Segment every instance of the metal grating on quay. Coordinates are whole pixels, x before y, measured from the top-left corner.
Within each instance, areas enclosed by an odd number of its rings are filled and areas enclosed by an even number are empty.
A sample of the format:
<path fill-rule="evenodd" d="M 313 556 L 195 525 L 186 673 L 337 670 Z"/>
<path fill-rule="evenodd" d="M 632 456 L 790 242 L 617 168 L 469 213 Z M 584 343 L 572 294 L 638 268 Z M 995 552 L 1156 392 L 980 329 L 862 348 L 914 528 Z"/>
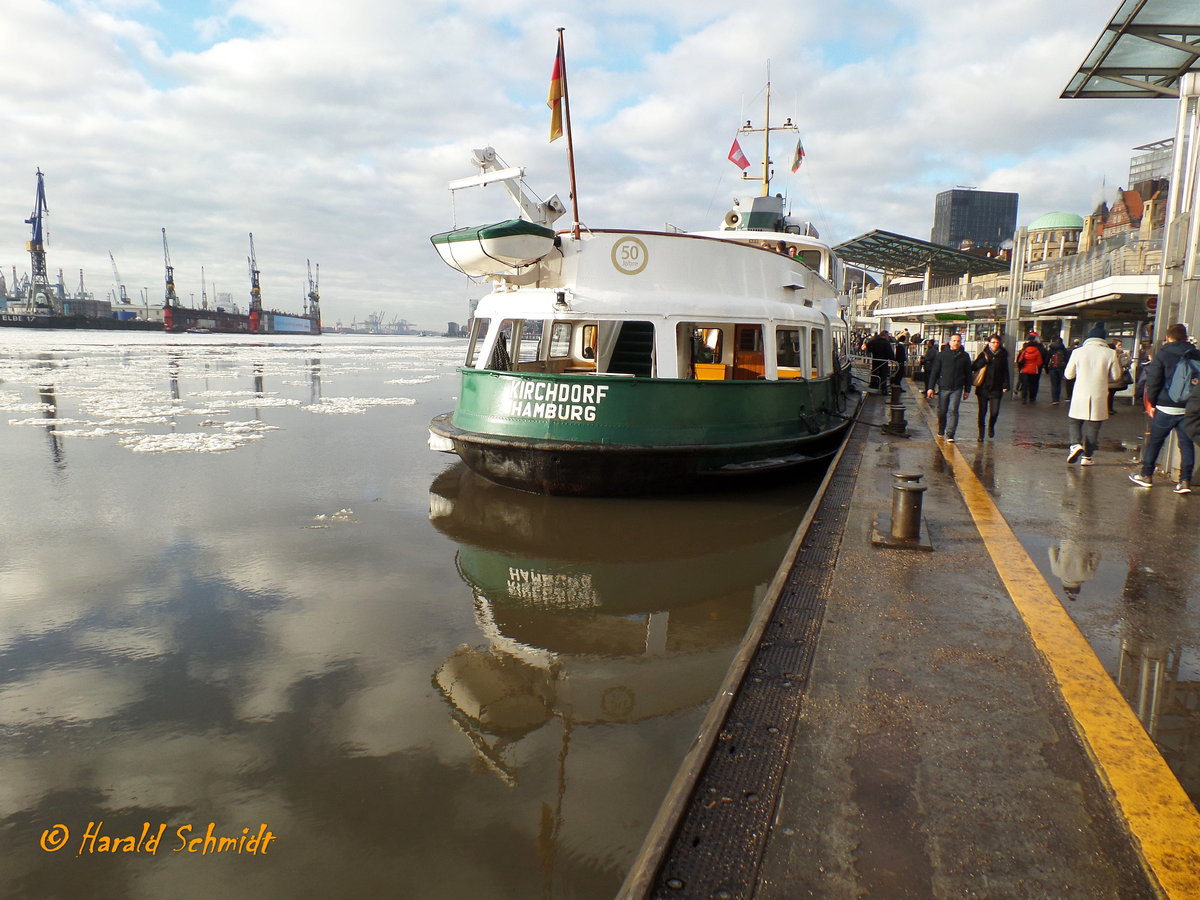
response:
<path fill-rule="evenodd" d="M 740 898 L 752 896 L 782 785 L 844 529 L 857 470 L 865 448 L 865 429 L 855 428 L 851 435 L 797 556 L 710 755 L 703 766 L 674 837 L 667 848 L 649 896 L 659 898 Z"/>

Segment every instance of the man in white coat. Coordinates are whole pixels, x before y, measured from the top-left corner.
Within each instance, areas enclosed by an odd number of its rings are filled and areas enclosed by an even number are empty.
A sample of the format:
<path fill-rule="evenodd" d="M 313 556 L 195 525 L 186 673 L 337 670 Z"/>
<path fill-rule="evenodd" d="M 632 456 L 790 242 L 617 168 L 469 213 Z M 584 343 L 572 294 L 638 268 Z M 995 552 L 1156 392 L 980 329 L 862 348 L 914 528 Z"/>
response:
<path fill-rule="evenodd" d="M 1068 414 L 1070 448 L 1066 462 L 1071 463 L 1082 455 L 1080 465 L 1092 465 L 1094 454 L 1098 446 L 1100 427 L 1108 417 L 1108 397 L 1109 383 L 1121 379 L 1122 370 L 1117 353 L 1107 344 L 1107 333 L 1104 323 L 1099 323 L 1090 330 L 1084 343 L 1071 354 L 1064 372 L 1064 378 L 1074 383 Z"/>

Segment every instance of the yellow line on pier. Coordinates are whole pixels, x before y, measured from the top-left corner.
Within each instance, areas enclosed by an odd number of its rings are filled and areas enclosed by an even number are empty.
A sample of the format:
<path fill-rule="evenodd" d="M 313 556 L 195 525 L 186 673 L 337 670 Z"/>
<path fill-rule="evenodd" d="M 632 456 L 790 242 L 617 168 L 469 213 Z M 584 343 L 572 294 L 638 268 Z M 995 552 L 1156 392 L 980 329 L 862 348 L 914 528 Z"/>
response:
<path fill-rule="evenodd" d="M 939 441 L 941 452 L 953 468 L 956 482 L 1006 589 L 1029 630 L 1035 645 L 1047 662 L 1082 739 L 1125 820 L 1144 863 L 1160 891 L 1173 900 L 1200 898 L 1200 815 L 1113 681 L 957 447 L 953 444 Z M 922 401 L 926 418 L 931 417 L 928 405 Z"/>

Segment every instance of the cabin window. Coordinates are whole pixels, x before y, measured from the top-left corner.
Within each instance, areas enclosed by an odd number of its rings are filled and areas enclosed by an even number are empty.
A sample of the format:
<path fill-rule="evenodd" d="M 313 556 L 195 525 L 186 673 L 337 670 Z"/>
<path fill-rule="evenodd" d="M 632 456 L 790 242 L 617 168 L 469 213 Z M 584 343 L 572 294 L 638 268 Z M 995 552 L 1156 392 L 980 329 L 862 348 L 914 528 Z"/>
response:
<path fill-rule="evenodd" d="M 721 363 L 723 358 L 722 333 L 719 328 L 707 328 L 700 327 L 692 329 L 692 362 L 711 363 Z"/>
<path fill-rule="evenodd" d="M 513 347 L 512 354 L 519 364 L 538 361 L 544 324 L 542 320 L 516 320 L 520 337 L 517 345 Z"/>
<path fill-rule="evenodd" d="M 581 330 L 581 339 L 580 356 L 586 360 L 594 361 L 596 357 L 596 352 L 598 336 L 598 324 L 584 324 Z"/>
<path fill-rule="evenodd" d="M 491 318 L 474 318 L 471 323 L 465 367 L 474 367 L 476 363 L 478 352 L 488 333 L 491 322 Z"/>
<path fill-rule="evenodd" d="M 826 338 L 824 330 L 815 328 L 811 332 L 810 356 L 811 362 L 811 373 L 813 377 L 819 377 L 828 374 L 825 370 L 825 359 L 824 346 Z"/>
<path fill-rule="evenodd" d="M 504 320 L 500 325 L 495 344 L 487 366 L 488 369 L 503 371 L 511 370 L 511 358 L 510 351 L 514 330 L 514 320 Z"/>
<path fill-rule="evenodd" d="M 549 356 L 553 358 L 564 358 L 570 356 L 572 329 L 571 323 L 563 322 L 555 322 L 552 327 L 549 340 Z"/>
<path fill-rule="evenodd" d="M 802 351 L 802 334 L 799 328 L 780 328 L 776 330 L 777 346 L 777 363 L 778 367 L 802 368 L 803 364 Z"/>
<path fill-rule="evenodd" d="M 685 322 L 677 325 L 678 369 L 681 377 L 691 377 L 702 380 L 723 380 L 729 377 L 729 366 L 724 364 L 726 340 L 720 326 Z"/>

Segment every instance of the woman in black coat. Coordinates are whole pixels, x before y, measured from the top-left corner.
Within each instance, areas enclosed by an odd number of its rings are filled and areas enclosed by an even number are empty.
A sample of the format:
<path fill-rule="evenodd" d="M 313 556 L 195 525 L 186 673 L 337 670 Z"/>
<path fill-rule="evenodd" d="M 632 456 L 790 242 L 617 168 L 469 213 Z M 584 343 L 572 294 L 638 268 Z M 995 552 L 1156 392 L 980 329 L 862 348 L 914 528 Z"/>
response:
<path fill-rule="evenodd" d="M 987 436 L 995 438 L 995 424 L 999 414 L 1002 395 L 1008 392 L 1011 384 L 1011 378 L 1008 355 L 998 334 L 993 334 L 975 359 L 972 366 L 973 374 L 987 367 L 982 382 L 975 387 L 978 406 L 978 441 L 984 440 L 985 419 L 987 419 Z"/>

